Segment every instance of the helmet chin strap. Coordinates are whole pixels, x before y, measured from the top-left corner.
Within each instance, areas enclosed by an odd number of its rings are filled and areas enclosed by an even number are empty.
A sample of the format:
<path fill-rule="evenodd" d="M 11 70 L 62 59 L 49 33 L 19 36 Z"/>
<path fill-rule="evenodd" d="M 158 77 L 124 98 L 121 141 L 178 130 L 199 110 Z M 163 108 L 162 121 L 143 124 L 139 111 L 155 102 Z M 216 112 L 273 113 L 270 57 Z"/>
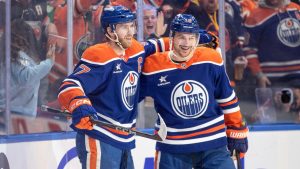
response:
<path fill-rule="evenodd" d="M 119 39 L 117 34 L 114 30 L 113 33 L 116 37 L 116 39 L 112 39 L 107 33 L 105 35 L 106 37 L 117 44 L 121 49 L 125 51 L 125 48 L 124 48 L 119 40 Z"/>

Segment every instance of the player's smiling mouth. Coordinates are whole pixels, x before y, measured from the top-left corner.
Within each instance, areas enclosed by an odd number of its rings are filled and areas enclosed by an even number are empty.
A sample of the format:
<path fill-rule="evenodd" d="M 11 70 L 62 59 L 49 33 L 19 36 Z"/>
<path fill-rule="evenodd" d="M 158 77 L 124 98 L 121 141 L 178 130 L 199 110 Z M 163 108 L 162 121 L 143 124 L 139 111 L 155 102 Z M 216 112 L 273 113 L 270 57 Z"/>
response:
<path fill-rule="evenodd" d="M 179 47 L 181 47 L 179 48 L 185 51 L 189 50 L 190 49 L 192 48 L 189 46 L 184 46 L 180 45 Z"/>

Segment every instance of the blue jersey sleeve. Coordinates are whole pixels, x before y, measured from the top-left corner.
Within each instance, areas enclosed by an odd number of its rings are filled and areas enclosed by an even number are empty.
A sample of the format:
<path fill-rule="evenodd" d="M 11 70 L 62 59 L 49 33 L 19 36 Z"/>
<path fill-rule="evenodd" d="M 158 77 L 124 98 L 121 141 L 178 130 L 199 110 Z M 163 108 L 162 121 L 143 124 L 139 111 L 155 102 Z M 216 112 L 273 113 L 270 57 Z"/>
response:
<path fill-rule="evenodd" d="M 168 51 L 169 49 L 169 39 L 167 38 L 162 38 L 158 39 L 150 39 L 145 42 L 144 48 L 146 56 L 149 56 L 157 52 L 161 52 Z"/>

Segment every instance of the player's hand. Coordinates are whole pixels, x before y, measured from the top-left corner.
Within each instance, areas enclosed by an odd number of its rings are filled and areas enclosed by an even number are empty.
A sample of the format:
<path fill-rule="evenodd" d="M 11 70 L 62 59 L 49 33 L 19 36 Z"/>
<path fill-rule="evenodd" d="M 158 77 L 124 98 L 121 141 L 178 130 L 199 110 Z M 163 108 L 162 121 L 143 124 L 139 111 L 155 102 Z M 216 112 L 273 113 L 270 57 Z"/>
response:
<path fill-rule="evenodd" d="M 204 30 L 200 30 L 199 34 L 200 32 L 199 46 L 203 46 L 215 49 L 218 47 L 219 47 L 219 40 L 217 36 L 211 32 L 208 32 Z"/>
<path fill-rule="evenodd" d="M 94 119 L 98 119 L 97 114 L 94 108 L 90 105 L 89 105 L 83 104 L 85 105 L 81 105 L 75 109 L 72 113 L 72 125 L 79 129 L 93 130 L 93 125 L 91 121 L 91 116 Z"/>
<path fill-rule="evenodd" d="M 85 117 L 81 118 L 79 123 L 75 125 L 76 128 L 81 129 L 92 130 L 93 129 L 93 125 L 91 121 L 90 122 L 90 117 Z"/>
<path fill-rule="evenodd" d="M 227 127 L 226 134 L 227 134 L 228 148 L 228 149 L 231 153 L 232 156 L 235 149 L 238 152 L 240 152 L 240 157 L 242 158 L 247 151 L 248 149 L 248 142 L 247 138 L 248 132 L 249 131 L 246 125 L 241 127 Z"/>

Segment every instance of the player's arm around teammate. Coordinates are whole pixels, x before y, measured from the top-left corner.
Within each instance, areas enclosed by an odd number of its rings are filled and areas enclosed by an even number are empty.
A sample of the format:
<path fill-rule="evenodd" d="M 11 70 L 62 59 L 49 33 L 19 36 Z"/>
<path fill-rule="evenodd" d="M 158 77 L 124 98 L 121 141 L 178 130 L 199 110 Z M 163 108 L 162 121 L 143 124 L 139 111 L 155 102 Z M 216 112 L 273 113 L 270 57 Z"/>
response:
<path fill-rule="evenodd" d="M 195 168 L 200 169 L 211 168 L 234 169 L 234 164 L 230 157 L 231 151 L 236 150 L 245 153 L 248 147 L 247 138 L 248 128 L 242 123 L 242 117 L 235 93 L 229 84 L 229 80 L 225 71 L 222 58 L 216 50 L 205 47 L 197 47 L 199 40 L 199 27 L 197 22 L 193 16 L 184 14 L 178 14 L 171 23 L 170 44 L 170 52 L 157 53 L 146 58 L 141 79 L 141 97 L 150 96 L 154 99 L 155 109 L 163 118 L 168 128 L 167 130 L 168 134 L 166 140 L 161 142 L 157 142 L 156 149 L 155 167 L 158 169 L 168 169 L 170 168 L 179 169 L 183 168 L 188 169 Z"/>

